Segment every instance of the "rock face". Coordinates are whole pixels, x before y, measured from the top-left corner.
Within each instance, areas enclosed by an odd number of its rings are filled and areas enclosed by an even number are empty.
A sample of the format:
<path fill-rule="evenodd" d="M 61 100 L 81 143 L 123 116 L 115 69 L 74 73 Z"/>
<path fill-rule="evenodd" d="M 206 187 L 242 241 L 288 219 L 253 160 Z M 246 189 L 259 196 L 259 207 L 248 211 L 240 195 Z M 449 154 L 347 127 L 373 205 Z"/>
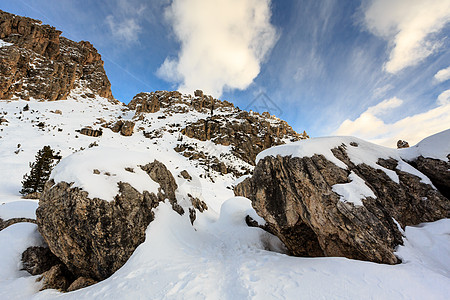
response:
<path fill-rule="evenodd" d="M 402 243 L 402 236 L 394 219 L 403 227 L 429 221 L 433 221 L 450 216 L 450 201 L 429 185 L 422 183 L 420 178 L 397 169 L 398 160 L 390 159 L 379 159 L 378 164 L 389 170 L 395 171 L 399 178 L 399 183 L 394 182 L 385 172 L 363 163 L 356 165 L 352 163 L 347 154 L 346 148 L 353 146 L 343 145 L 332 150 L 333 155 L 347 165 L 348 169 L 343 169 L 328 160 L 322 155 L 315 155 L 311 157 L 268 156 L 259 161 L 252 177 L 245 180 L 235 188 L 235 194 L 250 198 L 257 213 L 266 220 L 268 229 L 279 237 L 293 256 L 339 256 L 382 263 L 394 264 L 399 261 L 394 254 L 395 247 Z M 376 197 L 367 197 L 362 200 L 363 206 L 341 201 L 340 195 L 333 191 L 333 186 L 350 182 L 349 176 L 351 171 L 361 177 Z"/>
<path fill-rule="evenodd" d="M 22 261 L 23 269 L 30 273 L 32 275 L 38 275 L 50 270 L 53 266 L 61 263 L 59 259 L 51 252 L 49 248 L 43 247 L 28 247 L 22 254 Z"/>
<path fill-rule="evenodd" d="M 430 158 L 425 158 L 422 156 L 420 156 L 410 163 L 415 167 L 421 172 L 425 174 L 433 183 L 440 192 L 446 197 L 450 200 L 450 153 L 449 155 L 448 161 L 444 161 L 436 159 Z"/>
<path fill-rule="evenodd" d="M 110 128 L 113 132 L 118 133 L 119 131 L 121 135 L 126 136 L 132 136 L 135 124 L 135 123 L 131 121 L 124 121 L 120 120 L 113 124 L 114 125 Z"/>
<path fill-rule="evenodd" d="M 133 98 L 128 105 L 129 109 L 136 110 L 136 113 L 154 113 L 158 111 L 159 111 L 160 107 L 159 99 L 158 99 L 157 95 L 150 93 L 140 93 L 133 97 Z"/>
<path fill-rule="evenodd" d="M 82 41 L 77 43 L 60 36 L 61 32 L 48 25 L 42 25 L 40 21 L 7 13 L 0 10 L 0 39 L 12 44 L 11 46 L 0 47 L 0 99 L 10 99 L 16 97 L 27 99 L 31 97 L 38 99 L 53 100 L 66 99 L 72 89 L 78 86 L 85 86 L 100 96 L 112 99 L 111 85 L 104 70 L 101 56 L 89 42 Z"/>
<path fill-rule="evenodd" d="M 76 277 L 81 276 L 98 280 L 106 279 L 125 263 L 138 245 L 145 241 L 145 231 L 148 225 L 154 218 L 152 209 L 158 206 L 160 200 L 169 199 L 174 207 L 178 205 L 174 197 L 177 186 L 172 175 L 163 164 L 156 161 L 143 167 L 153 180 L 160 184 L 161 188 L 158 195 L 144 191 L 143 195 L 127 183 L 119 182 L 119 193 L 111 203 L 97 198 L 92 199 L 88 197 L 88 193 L 65 182 L 60 182 L 56 184 L 52 180 L 47 183 L 36 212 L 38 228 L 51 250 L 67 267 Z"/>

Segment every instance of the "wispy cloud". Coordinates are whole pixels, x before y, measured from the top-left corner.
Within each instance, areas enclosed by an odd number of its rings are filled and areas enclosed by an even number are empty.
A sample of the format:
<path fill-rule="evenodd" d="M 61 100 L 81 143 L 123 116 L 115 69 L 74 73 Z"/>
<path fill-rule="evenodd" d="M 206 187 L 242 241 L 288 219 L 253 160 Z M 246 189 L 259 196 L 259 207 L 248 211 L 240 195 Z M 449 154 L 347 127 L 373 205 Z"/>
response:
<path fill-rule="evenodd" d="M 435 52 L 441 47 L 441 41 L 433 35 L 441 31 L 450 20 L 450 0 L 371 0 L 366 7 L 364 13 L 364 22 L 370 32 L 388 41 L 390 45 L 390 50 L 389 59 L 384 66 L 386 71 L 390 73 L 396 73 L 407 67 L 416 65 Z"/>
<path fill-rule="evenodd" d="M 395 97 L 381 102 L 374 106 L 369 108 L 353 121 L 348 119 L 343 122 L 334 134 L 341 135 L 350 135 L 360 137 L 385 146 L 394 147 L 398 139 L 407 140 L 411 145 L 415 144 L 424 138 L 432 134 L 448 129 L 450 122 L 450 89 L 438 95 L 437 103 L 437 107 L 425 112 L 406 117 L 393 123 L 387 123 L 381 119 L 384 113 L 390 112 L 401 106 L 405 105 L 403 101 Z"/>
<path fill-rule="evenodd" d="M 105 22 L 115 40 L 119 43 L 127 43 L 124 45 L 128 45 L 137 42 L 139 38 L 139 35 L 142 31 L 142 27 L 140 24 L 142 21 L 146 7 L 144 4 L 135 1 L 117 0 L 116 5 L 114 11 L 116 13 L 106 16 Z"/>
<path fill-rule="evenodd" d="M 174 0 L 166 11 L 166 17 L 172 27 L 174 34 L 181 44 L 181 48 L 176 58 L 168 57 L 157 71 L 157 75 L 166 80 L 177 83 L 180 91 L 191 92 L 196 89 L 202 89 L 207 93 L 216 96 L 220 96 L 224 89 L 246 89 L 259 73 L 261 64 L 276 42 L 277 38 L 276 30 L 270 22 L 271 15 L 270 0 L 211 0 L 207 1 L 199 0 Z"/>
<path fill-rule="evenodd" d="M 446 81 L 450 79 L 450 66 L 444 69 L 439 70 L 434 76 L 434 77 L 438 82 L 442 82 Z"/>

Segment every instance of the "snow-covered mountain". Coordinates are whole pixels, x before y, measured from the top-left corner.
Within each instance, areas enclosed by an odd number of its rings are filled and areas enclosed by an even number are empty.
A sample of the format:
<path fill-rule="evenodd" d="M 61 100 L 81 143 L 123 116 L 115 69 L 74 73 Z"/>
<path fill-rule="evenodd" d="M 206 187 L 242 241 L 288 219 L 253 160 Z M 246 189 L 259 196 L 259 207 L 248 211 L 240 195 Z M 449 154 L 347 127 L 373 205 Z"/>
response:
<path fill-rule="evenodd" d="M 339 257 L 294 257 L 280 239 L 258 226 L 269 222 L 258 215 L 249 199 L 235 196 L 234 187 L 256 179 L 255 164 L 267 157 L 311 157 L 321 155 L 337 168 L 354 173 L 348 182 L 330 186 L 337 200 L 357 210 L 379 191 L 361 178 L 367 179 L 357 169 L 349 166 L 367 164 L 394 181 L 403 181 L 404 172 L 417 176 L 428 192 L 438 194 L 429 178 L 402 160 L 412 161 L 421 156 L 446 163 L 450 149 L 450 129 L 411 148 L 399 150 L 383 148 L 351 137 L 308 139 L 306 133 L 298 134 L 285 122 L 267 113 L 261 114 L 240 110 L 228 102 L 215 99 L 198 91 L 191 95 L 163 91 L 137 94 L 128 106 L 112 99 L 107 84 L 102 87 L 98 76 L 74 75 L 72 84 L 64 96 L 65 100 L 51 101 L 40 91 L 31 96 L 26 85 L 15 86 L 7 79 L 2 81 L 11 96 L 0 101 L 0 226 L 9 225 L 0 231 L 0 299 L 42 299 L 57 298 L 80 299 L 335 299 L 446 299 L 450 293 L 450 219 L 398 228 L 403 245 L 398 245 L 395 254 L 402 262 L 394 265 L 382 264 Z M 128 245 L 126 231 L 135 232 L 137 223 L 145 225 L 143 238 L 130 253 L 117 255 L 125 261 L 103 279 L 101 269 L 89 274 L 95 280 L 87 287 L 67 292 L 41 288 L 50 284 L 46 278 L 38 282 L 39 275 L 32 275 L 23 270 L 22 253 L 31 246 L 45 246 L 44 236 L 50 247 L 75 275 L 82 269 L 82 262 L 76 261 L 82 247 L 78 240 L 89 240 L 86 255 L 105 249 L 120 252 L 123 243 Z M 47 145 L 59 152 L 62 159 L 52 172 L 51 180 L 41 200 L 23 199 L 20 194 L 22 177 L 28 172 L 38 150 Z M 3 32 L 0 52 L 8 59 L 13 51 L 41 51 L 40 57 L 45 63 L 53 55 L 67 61 L 50 46 L 50 55 L 40 48 L 57 43 L 38 44 L 20 43 L 20 38 L 39 30 L 8 33 Z M 144 216 L 134 209 L 128 215 L 114 214 L 128 209 L 114 207 L 130 193 L 150 202 L 149 214 Z M 98 60 L 75 60 L 71 61 L 74 69 L 90 72 L 81 66 L 95 64 L 97 74 L 103 74 Z M 105 254 L 95 253 L 87 262 L 107 267 L 114 263 L 99 261 Z M 116 228 L 122 236 L 116 248 L 103 234 L 116 232 Z M 332 151 L 344 144 L 348 152 L 350 164 Z M 399 167 L 380 167 L 379 158 L 399 161 Z M 164 165 L 154 174 L 147 166 L 156 161 Z M 25 83 L 31 72 L 15 73 Z M 22 19 L 14 17 L 10 27 L 16 28 Z M 54 86 L 66 77 L 54 74 Z M 35 220 L 38 206 L 39 226 L 25 221 Z M 61 274 L 46 274 L 47 278 L 58 278 Z M 121 188 L 124 183 L 130 184 L 126 193 Z M 47 221 L 58 225 L 50 230 Z M 69 231 L 71 227 L 80 228 L 78 233 Z M 27 26 L 41 28 L 28 20 Z M 249 218 L 258 225 L 249 226 Z M 255 198 L 267 195 L 261 192 Z"/>

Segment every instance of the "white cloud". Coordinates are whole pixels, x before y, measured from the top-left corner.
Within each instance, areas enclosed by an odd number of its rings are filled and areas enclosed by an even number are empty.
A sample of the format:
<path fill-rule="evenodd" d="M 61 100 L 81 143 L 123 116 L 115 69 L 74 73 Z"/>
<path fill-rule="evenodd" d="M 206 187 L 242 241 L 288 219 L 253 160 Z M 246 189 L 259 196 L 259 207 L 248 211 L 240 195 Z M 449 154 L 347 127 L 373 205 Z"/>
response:
<path fill-rule="evenodd" d="M 122 43 L 130 44 L 134 43 L 138 41 L 139 35 L 142 32 L 142 28 L 140 24 L 144 17 L 145 16 L 146 6 L 137 0 L 133 1 L 127 0 L 116 0 L 114 4 L 114 14 L 108 15 L 105 20 L 105 21 L 109 28 L 113 37 L 117 42 Z"/>
<path fill-rule="evenodd" d="M 166 11 L 166 17 L 171 24 L 176 37 L 181 43 L 181 48 L 177 58 L 167 58 L 158 70 L 157 75 L 168 81 L 176 82 L 180 91 L 191 93 L 196 89 L 202 89 L 205 93 L 220 96 L 225 88 L 246 89 L 259 73 L 261 64 L 276 42 L 277 38 L 276 29 L 270 24 L 270 0 L 174 0 Z"/>
<path fill-rule="evenodd" d="M 380 117 L 380 115 L 398 107 L 404 102 L 397 98 L 382 101 L 377 105 L 369 108 L 353 121 L 348 119 L 343 122 L 334 134 L 339 135 L 350 135 L 362 138 L 384 146 L 392 147 L 396 147 L 396 142 L 400 139 L 408 141 L 410 145 L 414 145 L 424 138 L 438 132 L 449 129 L 450 119 L 450 89 L 440 94 L 437 103 L 437 107 L 426 112 L 410 116 L 393 123 L 385 123 Z"/>
<path fill-rule="evenodd" d="M 371 0 L 365 9 L 364 14 L 364 22 L 370 32 L 389 41 L 391 49 L 389 59 L 384 66 L 386 71 L 390 73 L 396 73 L 406 67 L 415 65 L 436 51 L 441 45 L 440 41 L 432 38 L 432 33 L 438 33 L 450 20 L 450 0 Z"/>
<path fill-rule="evenodd" d="M 120 42 L 132 43 L 138 41 L 138 36 L 142 29 L 134 18 L 124 19 L 118 21 L 114 16 L 110 15 L 106 17 L 106 22 L 110 29 L 113 36 Z"/>
<path fill-rule="evenodd" d="M 434 77 L 438 82 L 442 82 L 446 81 L 450 79 L 450 66 L 437 72 L 434 76 Z"/>
<path fill-rule="evenodd" d="M 438 97 L 438 104 L 441 105 L 445 105 L 450 104 L 450 89 L 441 93 Z"/>

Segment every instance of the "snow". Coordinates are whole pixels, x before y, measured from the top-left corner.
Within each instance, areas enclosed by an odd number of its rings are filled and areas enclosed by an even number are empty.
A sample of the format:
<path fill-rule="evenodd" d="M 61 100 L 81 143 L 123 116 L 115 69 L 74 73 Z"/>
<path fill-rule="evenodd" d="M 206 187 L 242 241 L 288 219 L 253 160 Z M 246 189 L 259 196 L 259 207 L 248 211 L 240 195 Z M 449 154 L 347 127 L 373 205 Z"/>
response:
<path fill-rule="evenodd" d="M 438 160 L 449 161 L 448 155 L 450 154 L 450 129 L 449 129 L 428 137 L 419 142 L 417 145 L 407 148 L 399 149 L 400 156 L 404 159 L 410 161 L 420 156 L 427 158 L 440 159 Z"/>
<path fill-rule="evenodd" d="M 0 48 L 13 45 L 14 44 L 10 43 L 4 41 L 0 39 Z"/>
<path fill-rule="evenodd" d="M 37 201 L 21 199 L 19 192 L 23 175 L 29 171 L 29 162 L 34 161 L 36 152 L 46 145 L 60 151 L 63 158 L 52 174 L 53 180 L 70 182 L 88 192 L 90 196 L 110 201 L 117 191 L 117 181 L 130 182 L 138 190 L 156 191 L 159 185 L 151 180 L 139 167 L 156 159 L 165 164 L 177 181 L 176 199 L 185 208 L 191 205 L 188 193 L 206 202 L 208 210 L 198 214 L 192 227 L 188 214 L 178 215 L 166 201 L 155 208 L 155 219 L 146 230 L 146 241 L 139 246 L 125 265 L 109 278 L 92 286 L 65 294 L 54 290 L 39 291 L 41 284 L 34 281 L 38 278 L 21 270 L 20 255 L 27 247 L 43 244 L 34 224 L 19 223 L 0 231 L 0 299 L 264 299 L 447 299 L 450 292 L 450 219 L 405 228 L 404 246 L 399 246 L 397 254 L 403 259 L 403 263 L 391 266 L 342 258 L 304 258 L 287 256 L 281 242 L 275 237 L 259 228 L 248 227 L 244 220 L 248 214 L 260 224 L 266 223 L 256 214 L 249 199 L 234 196 L 232 187 L 247 177 L 236 178 L 232 175 L 207 174 L 204 167 L 172 150 L 179 142 L 179 128 L 208 115 L 194 111 L 187 115 L 170 112 L 183 104 L 177 104 L 153 114 L 146 114 L 143 120 L 137 120 L 133 135 L 126 138 L 105 128 L 101 137 L 87 137 L 74 131 L 87 126 L 97 129 L 104 123 L 115 121 L 119 116 L 124 120 L 132 120 L 135 114 L 98 96 L 93 99 L 80 97 L 87 91 L 80 88 L 73 92 L 66 101 L 42 102 L 37 100 L 0 101 L 0 115 L 7 119 L 8 123 L 0 125 L 0 218 L 26 217 L 34 218 Z M 400 151 L 377 146 L 352 137 L 335 137 L 309 140 L 269 149 L 258 155 L 258 160 L 267 155 L 311 156 L 318 152 L 340 167 L 346 168 L 345 164 L 333 156 L 331 149 L 345 143 L 351 161 L 357 164 L 363 161 L 395 178 L 395 173 L 376 164 L 379 157 L 399 159 Z M 353 172 L 349 177 L 351 182 L 333 187 L 343 200 L 358 206 L 364 197 L 373 197 L 370 190 Z M 223 158 L 229 151 L 229 147 L 215 145 L 209 141 L 201 142 L 183 136 L 183 142 L 195 144 L 209 155 Z M 228 157 L 229 163 L 237 167 L 246 166 L 244 162 Z M 143 132 L 160 132 L 160 136 L 150 139 L 144 137 Z M 411 173 L 417 171 L 400 162 L 397 168 Z M 182 170 L 187 170 L 193 180 L 186 180 L 179 175 Z M 43 131 L 35 126 L 40 120 L 46 124 Z M 27 103 L 31 111 L 21 112 Z M 54 110 L 61 110 L 63 115 L 53 114 Z M 350 146 L 351 141 L 358 143 L 358 147 Z M 124 170 L 133 167 L 134 173 Z M 94 169 L 98 169 L 101 174 L 94 174 Z M 94 141 L 99 145 L 89 147 Z"/>
<path fill-rule="evenodd" d="M 74 183 L 71 187 L 78 187 L 88 192 L 90 198 L 98 198 L 109 201 L 114 201 L 114 196 L 119 193 L 118 182 L 124 182 L 130 183 L 142 194 L 144 190 L 157 193 L 159 185 L 150 178 L 149 175 L 140 168 L 148 163 L 153 162 L 154 158 L 148 153 L 128 151 L 126 149 L 122 149 L 103 147 L 93 147 L 93 148 L 73 154 L 64 159 L 56 166 L 51 175 L 51 177 L 56 183 L 61 182 Z M 95 174 L 93 170 L 98 170 L 101 174 Z M 133 172 L 127 171 L 126 168 L 131 168 Z"/>
<path fill-rule="evenodd" d="M 0 206 L 0 217 L 4 220 L 15 218 L 25 218 L 34 219 L 36 218 L 35 211 L 38 206 L 38 200 L 19 200 L 7 203 L 2 203 Z"/>
<path fill-rule="evenodd" d="M 363 206 L 362 199 L 369 197 L 376 199 L 376 197 L 372 190 L 367 186 L 364 180 L 363 180 L 352 171 L 349 176 L 349 178 L 351 181 L 350 183 L 340 184 L 336 184 L 331 187 L 333 191 L 341 196 L 340 200 L 343 202 L 348 202 L 352 203 L 356 206 Z"/>
<path fill-rule="evenodd" d="M 289 144 L 273 147 L 263 151 L 257 155 L 256 162 L 268 156 L 278 156 L 307 157 L 311 157 L 315 155 L 322 155 L 328 160 L 332 162 L 340 168 L 347 169 L 347 165 L 332 154 L 331 149 L 341 146 L 345 146 L 348 157 L 353 164 L 358 165 L 363 163 L 375 169 L 381 170 L 395 182 L 399 184 L 399 178 L 395 171 L 385 168 L 378 164 L 379 159 L 394 159 L 398 162 L 397 169 L 414 175 L 421 178 L 421 182 L 432 185 L 431 181 L 423 174 L 402 160 L 402 158 L 397 150 L 377 145 L 360 139 L 355 137 L 346 136 L 338 137 L 329 137 L 313 138 L 306 140 L 302 140 Z M 356 178 L 357 174 L 352 177 Z"/>

